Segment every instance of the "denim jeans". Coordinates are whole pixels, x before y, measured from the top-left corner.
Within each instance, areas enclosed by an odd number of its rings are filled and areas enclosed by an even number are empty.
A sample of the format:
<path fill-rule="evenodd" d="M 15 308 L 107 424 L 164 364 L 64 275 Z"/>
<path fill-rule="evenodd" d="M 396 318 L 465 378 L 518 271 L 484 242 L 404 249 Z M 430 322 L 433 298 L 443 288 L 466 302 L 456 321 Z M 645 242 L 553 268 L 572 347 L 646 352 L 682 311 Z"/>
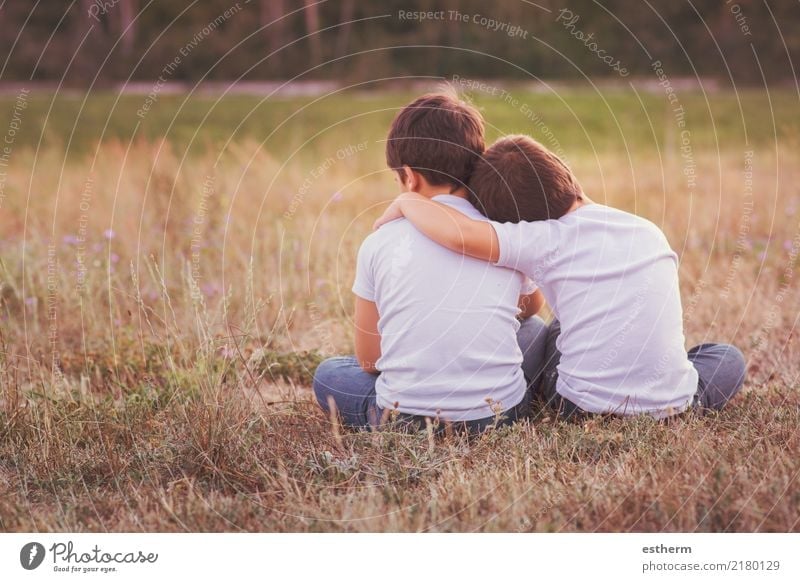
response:
<path fill-rule="evenodd" d="M 352 355 L 330 358 L 322 362 L 315 372 L 313 386 L 316 400 L 325 412 L 330 414 L 333 405 L 344 425 L 354 428 L 371 428 L 376 429 L 392 420 L 400 427 L 415 430 L 425 429 L 428 421 L 425 416 L 406 414 L 392 414 L 377 404 L 375 385 L 378 375 L 365 372 Z M 537 378 L 525 376 L 529 386 L 521 402 L 499 415 L 474 420 L 449 423 L 434 421 L 438 433 L 449 427 L 456 431 L 465 431 L 471 434 L 480 433 L 490 427 L 508 425 L 528 415 L 532 394 L 530 386 Z M 541 368 L 544 356 L 544 337 L 548 328 L 541 318 L 534 316 L 522 322 L 517 337 L 524 357 L 536 375 Z"/>
<path fill-rule="evenodd" d="M 746 372 L 746 361 L 740 350 L 731 344 L 705 343 L 691 348 L 686 354 L 698 373 L 698 388 L 692 403 L 693 407 L 703 410 L 721 410 L 742 388 Z M 556 392 L 556 385 L 558 376 L 557 367 L 560 360 L 560 354 L 556 347 L 556 339 L 560 333 L 560 324 L 557 319 L 552 321 L 544 337 L 537 340 L 544 342 L 544 350 L 543 366 L 529 369 L 525 373 L 540 374 L 541 381 L 535 387 L 536 395 L 546 403 L 557 410 L 562 417 L 584 416 L 590 414 Z"/>

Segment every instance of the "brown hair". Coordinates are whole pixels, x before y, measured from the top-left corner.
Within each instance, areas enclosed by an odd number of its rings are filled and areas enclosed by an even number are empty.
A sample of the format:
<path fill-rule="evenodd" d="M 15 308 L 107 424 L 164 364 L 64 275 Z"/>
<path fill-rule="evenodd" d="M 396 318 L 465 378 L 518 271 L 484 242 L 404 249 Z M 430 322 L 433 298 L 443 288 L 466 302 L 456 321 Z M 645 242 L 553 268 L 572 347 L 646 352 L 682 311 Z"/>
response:
<path fill-rule="evenodd" d="M 512 135 L 500 139 L 487 149 L 482 158 L 476 165 L 469 184 L 471 200 L 488 218 L 501 222 L 532 221 L 561 218 L 581 195 L 581 189 L 574 175 L 560 158 L 536 141 L 526 135 Z"/>
<path fill-rule="evenodd" d="M 386 153 L 387 165 L 399 173 L 404 165 L 419 173 L 433 186 L 450 185 L 450 192 L 466 185 L 476 163 L 485 149 L 483 118 L 475 108 L 459 100 L 455 94 L 437 93 L 422 96 L 403 108 L 394 119 L 387 138 Z"/>

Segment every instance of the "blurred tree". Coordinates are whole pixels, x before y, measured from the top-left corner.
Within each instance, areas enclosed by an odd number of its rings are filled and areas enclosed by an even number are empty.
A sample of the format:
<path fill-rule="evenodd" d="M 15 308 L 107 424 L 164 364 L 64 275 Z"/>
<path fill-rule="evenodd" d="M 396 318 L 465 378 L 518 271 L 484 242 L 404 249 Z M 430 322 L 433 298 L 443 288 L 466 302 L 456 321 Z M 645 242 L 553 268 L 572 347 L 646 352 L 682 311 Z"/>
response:
<path fill-rule="evenodd" d="M 270 53 L 274 52 L 287 42 L 286 33 L 286 29 L 285 8 L 284 0 L 261 0 L 260 7 L 261 25 L 264 36 L 267 40 L 267 47 Z"/>
<path fill-rule="evenodd" d="M 306 32 L 310 49 L 310 57 L 311 65 L 318 65 L 321 61 L 322 49 L 321 38 L 318 32 L 320 28 L 319 21 L 319 3 L 315 0 L 305 0 L 305 8 L 304 12 Z"/>
<path fill-rule="evenodd" d="M 795 82 L 800 50 L 800 4 L 795 0 L 650 0 L 643 4 L 622 0 L 570 0 L 568 10 L 577 20 L 567 27 L 561 11 L 566 7 L 555 0 L 493 0 L 380 0 L 358 3 L 353 0 L 144 0 L 43 0 L 28 3 L 17 0 L 0 3 L 0 81 L 33 79 L 65 82 L 77 86 L 133 80 L 155 80 L 176 57 L 179 64 L 168 73 L 172 80 L 254 78 L 258 79 L 303 77 L 363 80 L 378 77 L 410 75 L 570 78 L 617 75 L 591 46 L 616 59 L 634 75 L 652 76 L 651 62 L 659 59 L 671 76 L 709 76 L 738 85 L 763 82 Z M 444 17 L 420 20 L 409 13 L 437 11 Z M 336 65 L 311 69 L 329 59 L 338 59 Z M 591 34 L 596 45 L 589 45 L 582 36 Z M 515 25 L 519 34 L 508 32 Z"/>
<path fill-rule="evenodd" d="M 118 12 L 119 16 L 119 33 L 121 37 L 122 52 L 125 56 L 129 56 L 133 53 L 133 49 L 135 42 L 135 34 L 136 30 L 134 17 L 137 11 L 136 6 L 136 0 L 119 0 L 120 8 Z"/>

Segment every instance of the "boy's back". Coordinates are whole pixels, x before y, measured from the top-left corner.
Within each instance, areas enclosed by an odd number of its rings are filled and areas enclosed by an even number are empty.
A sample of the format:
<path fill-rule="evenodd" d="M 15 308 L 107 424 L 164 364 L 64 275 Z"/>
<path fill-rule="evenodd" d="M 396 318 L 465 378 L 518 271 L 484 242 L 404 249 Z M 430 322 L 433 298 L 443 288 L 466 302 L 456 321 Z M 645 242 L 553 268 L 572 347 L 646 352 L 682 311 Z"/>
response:
<path fill-rule="evenodd" d="M 599 204 L 587 204 L 555 220 L 513 223 L 493 223 L 500 245 L 498 265 L 517 269 L 531 277 L 541 289 L 562 327 L 556 344 L 562 355 L 558 368 L 557 391 L 586 412 L 647 413 L 661 416 L 684 410 L 690 404 L 698 386 L 698 376 L 685 351 L 676 257 L 662 232 L 650 222 L 632 214 Z"/>
<path fill-rule="evenodd" d="M 397 402 L 400 413 L 430 415 L 439 409 L 444 420 L 472 420 L 491 416 L 495 413 L 485 399 L 490 398 L 506 411 L 522 400 L 526 387 L 520 364 L 522 357 L 517 341 L 517 301 L 521 293 L 533 292 L 520 273 L 451 252 L 424 236 L 407 220 L 399 220 L 367 236 L 359 252 L 354 292 L 362 298 L 376 303 L 380 316 L 379 327 L 382 356 L 376 364 L 381 373 L 376 382 L 377 402 L 381 407 L 392 409 Z M 475 219 L 485 219 L 468 201 L 450 194 L 433 198 Z"/>

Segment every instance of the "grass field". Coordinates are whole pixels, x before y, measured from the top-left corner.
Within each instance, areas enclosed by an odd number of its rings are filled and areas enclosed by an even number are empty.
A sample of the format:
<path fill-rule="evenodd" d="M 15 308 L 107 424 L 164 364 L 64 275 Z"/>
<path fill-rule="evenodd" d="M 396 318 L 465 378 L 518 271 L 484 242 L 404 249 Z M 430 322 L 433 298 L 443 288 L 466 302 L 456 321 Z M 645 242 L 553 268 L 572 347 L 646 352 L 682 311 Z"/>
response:
<path fill-rule="evenodd" d="M 797 276 L 800 241 L 800 111 L 796 92 L 677 92 L 679 113 L 660 90 L 564 88 L 554 95 L 515 87 L 509 99 L 482 90 L 468 94 L 485 113 L 491 137 L 524 131 L 565 156 L 591 198 L 643 215 L 662 227 L 679 256 L 687 342 L 726 341 L 742 347 L 750 373 L 743 394 L 719 415 L 685 417 L 666 425 L 645 418 L 565 424 L 543 410 L 526 423 L 473 440 L 384 433 L 352 434 L 334 427 L 311 401 L 310 381 L 315 365 L 326 355 L 351 352 L 352 281 L 357 247 L 396 187 L 383 161 L 383 141 L 389 121 L 411 94 L 352 92 L 322 98 L 162 97 L 140 116 L 145 96 L 31 94 L 0 97 L 1 130 L 11 142 L 0 158 L 0 530 L 143 531 L 795 531 L 800 530 L 800 351 L 794 337 L 800 305 Z"/>

